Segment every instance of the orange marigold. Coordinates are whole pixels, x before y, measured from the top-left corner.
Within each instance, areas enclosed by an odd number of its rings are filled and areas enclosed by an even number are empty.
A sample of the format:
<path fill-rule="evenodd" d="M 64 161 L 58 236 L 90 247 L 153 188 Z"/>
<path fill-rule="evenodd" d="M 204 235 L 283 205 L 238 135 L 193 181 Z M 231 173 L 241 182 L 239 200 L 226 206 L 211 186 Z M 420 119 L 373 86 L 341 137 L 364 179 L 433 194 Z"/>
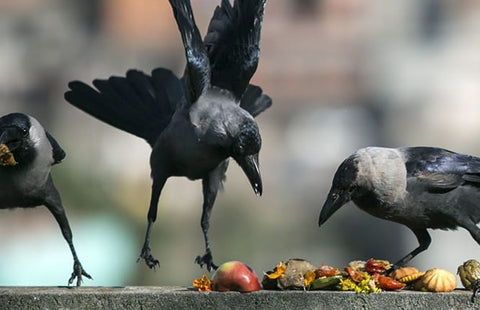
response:
<path fill-rule="evenodd" d="M 276 267 L 273 273 L 267 274 L 266 275 L 269 279 L 273 279 L 284 278 L 285 275 L 284 274 L 286 269 L 286 265 L 282 262 L 280 262 Z"/>
<path fill-rule="evenodd" d="M 212 287 L 212 281 L 208 279 L 209 278 L 205 275 L 203 275 L 202 278 L 198 278 L 194 280 L 192 285 L 197 288 L 199 292 L 207 292 L 211 291 Z"/>

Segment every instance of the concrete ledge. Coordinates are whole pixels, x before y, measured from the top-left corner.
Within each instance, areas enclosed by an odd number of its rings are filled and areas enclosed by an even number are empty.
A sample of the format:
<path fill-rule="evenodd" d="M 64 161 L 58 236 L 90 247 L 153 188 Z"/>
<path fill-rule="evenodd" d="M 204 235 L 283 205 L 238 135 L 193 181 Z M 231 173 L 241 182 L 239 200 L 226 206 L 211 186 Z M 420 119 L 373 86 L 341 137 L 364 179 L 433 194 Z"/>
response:
<path fill-rule="evenodd" d="M 441 309 L 480 309 L 480 297 L 475 304 L 470 303 L 471 292 L 463 290 L 457 290 L 451 293 L 428 293 L 408 291 L 392 292 L 385 292 L 374 294 L 356 294 L 352 292 L 322 291 L 262 291 L 245 294 L 235 292 L 223 293 L 214 292 L 206 293 L 201 293 L 181 287 L 82 287 L 78 288 L 56 287 L 0 287 L 0 309 L 108 309 L 243 309 L 298 309 L 302 310 L 313 309 Z"/>

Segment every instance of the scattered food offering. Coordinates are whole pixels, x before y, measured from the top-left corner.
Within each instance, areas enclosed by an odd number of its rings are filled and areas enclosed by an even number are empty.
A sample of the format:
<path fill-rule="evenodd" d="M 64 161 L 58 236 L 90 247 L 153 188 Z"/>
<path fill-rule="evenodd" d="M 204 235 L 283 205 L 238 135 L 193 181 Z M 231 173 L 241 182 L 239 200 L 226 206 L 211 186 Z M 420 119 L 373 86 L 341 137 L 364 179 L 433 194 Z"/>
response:
<path fill-rule="evenodd" d="M 316 267 L 309 261 L 302 259 L 291 259 L 277 263 L 273 269 L 264 273 L 262 281 L 263 290 L 328 290 L 351 291 L 358 293 L 376 293 L 384 291 L 395 291 L 406 289 L 428 292 L 450 292 L 456 288 L 457 282 L 454 274 L 444 269 L 436 268 L 425 271 L 420 271 L 414 267 L 403 267 L 395 269 L 389 261 L 372 259 L 365 261 L 357 260 L 351 262 L 341 270 L 333 266 L 323 265 Z M 219 267 L 211 281 L 205 275 L 192 283 L 200 292 L 217 291 L 223 292 L 228 291 L 250 292 L 260 290 L 261 286 L 255 273 L 250 267 L 238 261 L 226 262 Z M 457 269 L 465 287 L 474 291 L 474 296 L 480 289 L 480 263 L 471 259 Z"/>
<path fill-rule="evenodd" d="M 221 292 L 231 291 L 246 292 L 251 292 L 260 290 L 261 288 L 258 278 L 254 270 L 244 263 L 237 261 L 230 261 L 219 266 L 212 278 L 210 281 L 207 276 L 203 274 L 202 278 L 194 280 L 193 285 L 200 292 L 218 291 Z"/>
<path fill-rule="evenodd" d="M 447 292 L 453 290 L 456 286 L 456 276 L 445 270 L 435 268 L 423 273 L 414 267 L 402 267 L 389 272 L 393 266 L 389 261 L 372 259 L 365 261 L 358 260 L 350 262 L 348 266 L 344 267 L 342 272 L 337 268 L 331 266 L 323 265 L 317 268 L 307 261 L 298 259 L 292 259 L 285 262 L 279 262 L 273 270 L 265 273 L 262 283 L 264 289 L 279 289 L 330 290 L 353 291 L 357 293 L 373 293 L 377 292 L 401 290 L 406 288 L 434 292 Z"/>

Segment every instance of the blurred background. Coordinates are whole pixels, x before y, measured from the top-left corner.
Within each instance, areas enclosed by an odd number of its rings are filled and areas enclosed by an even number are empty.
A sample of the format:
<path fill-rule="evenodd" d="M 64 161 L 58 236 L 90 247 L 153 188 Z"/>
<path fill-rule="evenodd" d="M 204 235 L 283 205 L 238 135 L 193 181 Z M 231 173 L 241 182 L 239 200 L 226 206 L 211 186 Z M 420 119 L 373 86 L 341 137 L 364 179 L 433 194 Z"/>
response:
<path fill-rule="evenodd" d="M 308 259 L 316 265 L 325 264 L 341 267 L 352 260 L 374 258 L 395 261 L 417 246 L 415 236 L 405 227 L 371 217 L 350 203 L 341 209 L 321 228 L 317 227 L 318 216 L 337 167 L 343 159 L 359 148 L 372 145 L 392 147 L 421 145 L 441 147 L 480 156 L 480 2 L 473 0 L 407 0 L 394 2 L 377 0 L 270 0 L 267 4 L 262 33 L 260 64 L 252 82 L 261 86 L 273 99 L 274 105 L 257 119 L 264 140 L 260 158 L 265 194 L 257 199 L 239 167 L 231 161 L 224 192 L 218 196 L 211 219 L 210 233 L 214 260 L 217 264 L 230 260 L 240 260 L 252 266 L 259 275 L 275 266 L 278 261 L 296 257 Z M 154 273 L 142 263 L 135 263 L 143 241 L 151 185 L 148 163 L 150 148 L 143 140 L 104 124 L 66 103 L 62 97 L 70 80 L 90 81 L 124 73 L 132 67 L 149 73 L 155 67 L 166 67 L 181 75 L 185 64 L 181 41 L 167 0 L 1 0 L 0 5 L 0 116 L 15 111 L 27 113 L 37 118 L 67 152 L 66 160 L 52 170 L 54 180 L 61 193 L 74 236 L 74 243 L 83 266 L 95 279 L 83 281 L 87 286 L 162 285 L 191 285 L 192 280 L 206 272 L 193 263 L 196 255 L 205 253 L 200 224 L 202 199 L 201 182 L 178 178 L 169 179 L 162 193 L 157 220 L 153 228 L 152 249 L 161 266 Z M 65 285 L 72 270 L 71 254 L 54 219 L 45 207 L 0 211 L 0 285 Z M 422 269 L 440 267 L 455 272 L 458 265 L 470 258 L 479 258 L 480 248 L 464 229 L 455 232 L 433 231 L 431 247 L 410 263 Z M 204 33 L 218 0 L 192 0 L 198 28 Z"/>

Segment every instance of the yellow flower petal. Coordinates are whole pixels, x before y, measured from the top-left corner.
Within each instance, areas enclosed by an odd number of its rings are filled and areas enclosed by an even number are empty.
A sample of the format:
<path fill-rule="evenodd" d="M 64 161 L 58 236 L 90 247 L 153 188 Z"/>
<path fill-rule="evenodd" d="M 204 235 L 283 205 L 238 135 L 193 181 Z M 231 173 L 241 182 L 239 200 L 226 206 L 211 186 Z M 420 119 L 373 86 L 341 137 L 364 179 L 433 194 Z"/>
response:
<path fill-rule="evenodd" d="M 315 272 L 313 271 L 307 271 L 304 277 L 304 285 L 306 288 L 310 287 L 310 286 L 315 279 Z"/>

